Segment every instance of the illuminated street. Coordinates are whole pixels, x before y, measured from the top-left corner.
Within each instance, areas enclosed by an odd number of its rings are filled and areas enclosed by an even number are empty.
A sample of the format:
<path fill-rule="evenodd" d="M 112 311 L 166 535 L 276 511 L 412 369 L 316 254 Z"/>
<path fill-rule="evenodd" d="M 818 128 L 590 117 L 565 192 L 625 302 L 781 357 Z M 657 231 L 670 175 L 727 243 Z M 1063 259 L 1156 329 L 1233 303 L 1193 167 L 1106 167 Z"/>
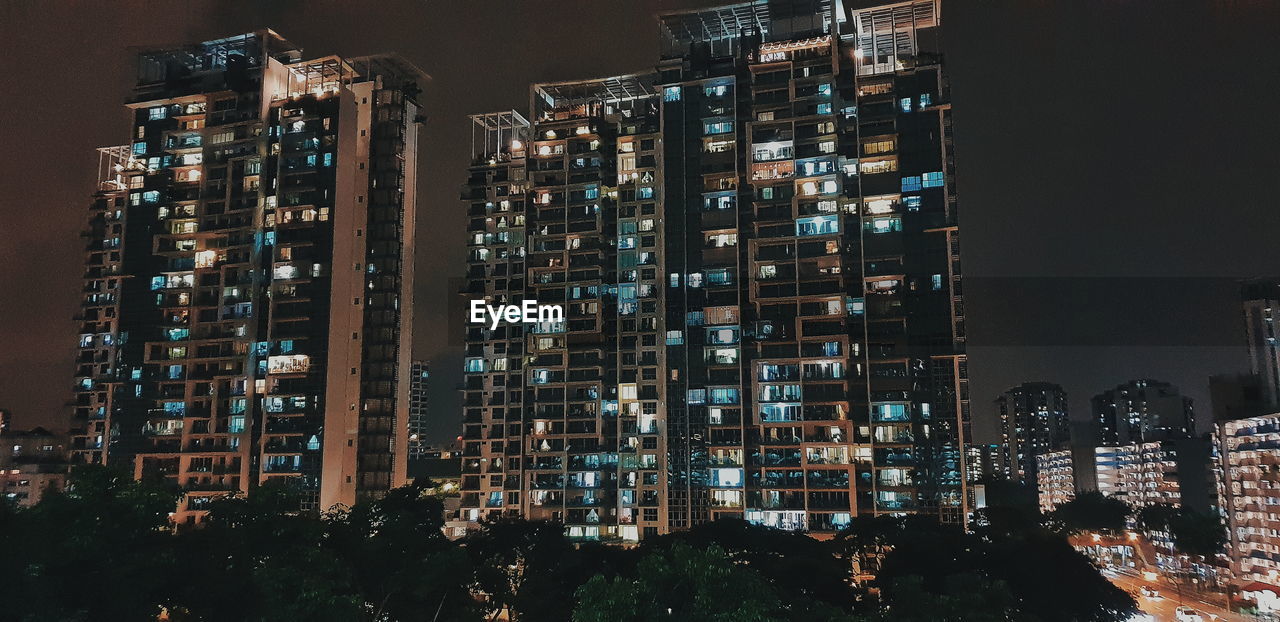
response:
<path fill-rule="evenodd" d="M 1184 593 L 1180 603 L 1177 590 L 1166 583 L 1145 581 L 1139 577 L 1109 572 L 1104 574 L 1112 583 L 1132 594 L 1143 612 L 1152 615 L 1157 622 L 1177 622 L 1175 611 L 1180 605 L 1190 606 L 1200 613 L 1205 622 L 1218 621 L 1240 622 L 1253 621 L 1251 617 L 1227 612 L 1222 607 L 1197 600 Z M 1139 590 L 1143 585 L 1159 587 L 1159 595 L 1156 599 L 1142 596 Z"/>

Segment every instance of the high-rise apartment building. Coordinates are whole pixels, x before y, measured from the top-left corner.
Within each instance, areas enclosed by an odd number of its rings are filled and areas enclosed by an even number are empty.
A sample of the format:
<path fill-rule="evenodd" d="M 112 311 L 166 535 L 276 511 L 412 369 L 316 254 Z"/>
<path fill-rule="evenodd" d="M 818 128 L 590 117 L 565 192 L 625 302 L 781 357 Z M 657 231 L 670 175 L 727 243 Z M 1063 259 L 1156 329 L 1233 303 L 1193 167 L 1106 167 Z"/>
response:
<path fill-rule="evenodd" d="M 1228 529 L 1228 551 L 1235 583 L 1240 584 L 1256 581 L 1274 584 L 1280 572 L 1280 499 L 1274 492 L 1280 485 L 1280 413 L 1219 423 L 1217 437 L 1222 477 L 1219 504 L 1227 519 Z"/>
<path fill-rule="evenodd" d="M 278 34 L 265 30 L 183 47 L 143 52 L 138 57 L 138 82 L 127 105 L 132 115 L 129 145 L 102 150 L 100 184 L 86 226 L 87 254 L 71 452 L 76 461 L 124 465 L 139 477 L 158 476 L 184 490 L 175 521 L 196 521 L 210 498 L 280 480 L 296 488 L 302 508 L 326 508 L 378 494 L 405 480 L 409 359 L 411 338 L 415 177 L 420 71 L 395 56 L 306 58 Z"/>
<path fill-rule="evenodd" d="M 1097 490 L 1107 496 L 1115 497 L 1135 507 L 1163 504 L 1189 508 L 1199 512 L 1208 512 L 1215 503 L 1217 495 L 1212 446 L 1208 438 L 1183 438 L 1169 440 L 1100 447 L 1095 449 L 1095 467 Z"/>
<path fill-rule="evenodd" d="M 1252 373 L 1259 379 L 1262 401 L 1273 409 L 1280 406 L 1280 345 L 1277 341 L 1274 313 L 1280 308 L 1280 279 L 1262 279 L 1243 283 L 1241 290 L 1245 335 Z"/>
<path fill-rule="evenodd" d="M 1196 434 L 1196 428 L 1191 399 L 1180 395 L 1177 388 L 1167 383 L 1153 380 L 1133 380 L 1093 397 L 1091 401 L 1093 418 L 1098 423 L 1099 445 L 1113 446 L 1192 437 Z"/>
<path fill-rule="evenodd" d="M 1074 452 L 1070 448 L 1037 454 L 1035 458 L 1037 465 L 1036 473 L 1037 481 L 1036 487 L 1041 511 L 1048 513 L 1058 506 L 1074 499 L 1077 491 Z"/>
<path fill-rule="evenodd" d="M 934 0 L 838 3 L 827 0 L 766 0 L 660 16 L 664 53 L 654 72 L 533 86 L 529 116 L 513 111 L 473 116 L 473 161 L 462 198 L 470 216 L 466 297 L 507 305 L 526 300 L 565 305 L 565 322 L 467 326 L 462 517 L 472 521 L 501 512 L 562 521 L 570 537 L 631 541 L 724 517 L 819 534 L 836 532 L 858 514 L 925 513 L 954 523 L 966 520 L 965 446 L 969 417 L 949 91 L 939 49 L 939 4 Z"/>
<path fill-rule="evenodd" d="M 996 399 L 996 406 L 1003 447 L 1007 453 L 1006 462 L 1012 479 L 1037 485 L 1037 456 L 1049 452 L 1066 449 L 1070 442 L 1070 427 L 1066 392 L 1060 385 L 1043 382 L 1030 382 L 1011 388 Z"/>
<path fill-rule="evenodd" d="M 412 462 L 425 459 L 428 446 L 427 436 L 429 363 L 423 361 L 412 361 L 409 378 L 408 435 L 408 460 Z"/>

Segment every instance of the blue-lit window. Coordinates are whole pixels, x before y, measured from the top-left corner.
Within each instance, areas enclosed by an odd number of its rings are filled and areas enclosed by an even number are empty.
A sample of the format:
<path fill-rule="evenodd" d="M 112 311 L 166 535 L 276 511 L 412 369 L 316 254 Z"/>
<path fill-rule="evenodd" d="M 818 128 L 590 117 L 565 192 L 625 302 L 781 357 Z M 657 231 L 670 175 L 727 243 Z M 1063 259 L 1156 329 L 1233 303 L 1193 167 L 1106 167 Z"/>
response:
<path fill-rule="evenodd" d="M 902 226 L 901 219 L 897 217 L 886 217 L 882 218 L 874 218 L 864 223 L 864 230 L 868 232 L 877 234 L 902 231 Z"/>
<path fill-rule="evenodd" d="M 903 197 L 903 202 L 909 211 L 919 211 L 922 205 L 921 197 L 916 195 Z"/>
<path fill-rule="evenodd" d="M 689 326 L 702 326 L 705 322 L 705 316 L 703 311 L 693 311 L 691 312 L 687 312 L 686 317 L 686 324 Z"/>
<path fill-rule="evenodd" d="M 723 326 L 719 327 L 710 327 L 705 329 L 706 331 L 705 337 L 706 343 L 714 345 L 733 345 L 738 343 L 739 339 L 739 328 L 736 326 Z"/>
<path fill-rule="evenodd" d="M 735 205 L 735 197 L 731 194 L 724 194 L 704 197 L 704 210 L 716 210 L 733 209 Z M 766 188 L 771 193 L 772 188 Z"/>
<path fill-rule="evenodd" d="M 599 186 L 592 185 L 585 188 L 585 199 L 598 199 L 600 195 Z M 651 194 L 652 190 L 653 189 L 649 189 Z"/>
<path fill-rule="evenodd" d="M 727 120 L 723 121 L 704 121 L 704 135 L 712 135 L 723 134 L 732 132 L 734 128 L 733 121 Z"/>
<path fill-rule="evenodd" d="M 908 405 L 899 403 L 878 403 L 872 405 L 873 419 L 876 421 L 907 421 L 910 419 Z"/>
<path fill-rule="evenodd" d="M 165 414 L 169 416 L 182 416 L 185 411 L 185 402 L 166 402 L 164 405 Z"/>
<path fill-rule="evenodd" d="M 166 118 L 167 114 L 166 108 L 162 106 L 158 107 L 153 107 L 148 110 L 149 120 L 157 120 Z"/>
<path fill-rule="evenodd" d="M 931 284 L 933 290 L 941 290 L 943 285 L 943 278 L 941 274 L 933 274 L 931 278 Z"/>
<path fill-rule="evenodd" d="M 832 85 L 829 83 L 826 83 L 818 85 L 817 92 L 819 95 L 826 96 L 830 96 L 832 93 Z"/>
<path fill-rule="evenodd" d="M 532 371 L 530 379 L 532 384 L 548 384 L 551 380 L 551 371 L 546 369 L 536 369 Z"/>
<path fill-rule="evenodd" d="M 673 288 L 679 287 L 680 281 L 680 273 L 670 273 L 669 278 L 669 286 Z"/>
<path fill-rule="evenodd" d="M 705 389 L 690 389 L 687 393 L 687 405 L 700 405 L 705 403 Z"/>
<path fill-rule="evenodd" d="M 830 114 L 832 110 L 832 105 L 829 103 L 822 103 L 817 105 L 816 110 L 816 114 Z"/>
<path fill-rule="evenodd" d="M 901 192 L 917 191 L 921 190 L 921 176 L 910 176 L 901 178 Z"/>
<path fill-rule="evenodd" d="M 639 187 L 637 194 L 638 199 L 649 199 L 653 198 L 654 194 L 654 189 L 651 187 Z M 587 197 L 590 198 L 596 198 L 594 197 Z"/>
<path fill-rule="evenodd" d="M 809 236 L 835 234 L 839 232 L 839 224 L 837 215 L 824 215 L 796 219 L 796 235 L 802 237 Z"/>
<path fill-rule="evenodd" d="M 323 154 L 323 166 L 328 167 L 333 166 L 333 153 L 328 152 Z"/>
<path fill-rule="evenodd" d="M 175 328 L 167 330 L 168 340 L 175 341 L 187 339 L 189 335 L 189 329 L 183 328 Z"/>
<path fill-rule="evenodd" d="M 321 444 L 319 439 L 317 435 L 312 435 L 308 441 L 306 446 L 307 450 L 312 451 L 317 451 L 321 448 Z"/>
<path fill-rule="evenodd" d="M 246 417 L 242 415 L 229 416 L 227 432 L 231 434 L 238 434 L 244 432 L 245 428 Z"/>
<path fill-rule="evenodd" d="M 143 201 L 147 203 L 153 203 L 158 202 L 160 196 L 158 191 L 152 190 L 151 191 L 147 191 L 142 194 Z"/>
<path fill-rule="evenodd" d="M 942 187 L 945 183 L 945 179 L 942 172 L 929 172 L 923 174 L 923 187 L 926 188 Z"/>
<path fill-rule="evenodd" d="M 485 372 L 485 363 L 483 358 L 471 358 L 466 360 L 465 372 L 469 373 Z"/>
<path fill-rule="evenodd" d="M 683 332 L 679 330 L 669 330 L 666 334 L 666 345 L 683 345 Z"/>
<path fill-rule="evenodd" d="M 931 94 L 927 93 L 919 95 L 919 104 L 921 108 L 925 108 L 932 105 L 932 101 Z"/>
<path fill-rule="evenodd" d="M 664 93 L 663 98 L 665 102 L 673 102 L 681 100 L 681 86 L 669 86 L 664 88 Z"/>
<path fill-rule="evenodd" d="M 865 298 L 848 298 L 846 305 L 846 310 L 849 315 L 863 315 L 865 312 Z"/>
<path fill-rule="evenodd" d="M 735 405 L 740 403 L 740 396 L 739 389 L 735 387 L 724 387 L 720 388 L 710 388 L 710 403 L 718 405 Z"/>
<path fill-rule="evenodd" d="M 727 94 L 727 85 L 713 85 L 704 87 L 704 95 L 708 97 L 719 97 Z"/>
<path fill-rule="evenodd" d="M 132 153 L 135 155 L 142 155 L 147 153 L 147 146 L 145 142 L 135 142 L 132 146 Z"/>
<path fill-rule="evenodd" d="M 714 269 L 709 269 L 706 274 L 706 280 L 709 285 L 728 285 L 733 283 L 733 272 L 727 268 L 716 268 Z"/>
<path fill-rule="evenodd" d="M 906 113 L 910 113 L 913 108 L 913 101 L 911 97 L 900 98 L 900 108 L 902 112 Z"/>

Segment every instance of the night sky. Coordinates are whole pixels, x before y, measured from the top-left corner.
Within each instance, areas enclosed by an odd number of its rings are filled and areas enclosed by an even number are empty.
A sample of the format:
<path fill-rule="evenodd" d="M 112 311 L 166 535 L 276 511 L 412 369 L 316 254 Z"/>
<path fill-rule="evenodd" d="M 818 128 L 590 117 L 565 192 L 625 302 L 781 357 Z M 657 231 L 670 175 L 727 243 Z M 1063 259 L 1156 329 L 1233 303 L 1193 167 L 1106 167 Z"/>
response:
<path fill-rule="evenodd" d="M 1207 375 L 1246 369 L 1234 280 L 1280 273 L 1274 237 L 1280 230 L 1280 150 L 1280 47 L 1275 45 L 1280 3 L 1240 0 L 1192 2 L 1115 0 L 945 0 L 943 11 L 953 92 L 973 411 L 980 435 L 990 430 L 991 399 L 1010 385 L 1032 380 L 1057 381 L 1069 391 L 1074 418 L 1087 417 L 1088 397 L 1131 378 L 1152 377 L 1175 383 L 1208 415 Z M 658 58 L 657 12 L 718 2 L 345 2 L 0 2 L 0 65 L 5 81 L 0 118 L 0 407 L 15 410 L 16 426 L 66 427 L 83 256 L 78 233 L 95 183 L 96 147 L 126 143 L 130 123 L 122 104 L 135 78 L 130 48 L 185 44 L 269 26 L 313 56 L 399 52 L 434 77 L 424 93 L 428 119 L 422 133 L 417 355 L 433 361 L 434 440 L 450 439 L 458 433 L 461 350 L 448 346 L 442 301 L 451 295 L 447 280 L 463 273 L 464 206 L 457 198 L 469 158 L 469 114 L 528 106 L 528 83 L 613 75 L 650 68 Z"/>

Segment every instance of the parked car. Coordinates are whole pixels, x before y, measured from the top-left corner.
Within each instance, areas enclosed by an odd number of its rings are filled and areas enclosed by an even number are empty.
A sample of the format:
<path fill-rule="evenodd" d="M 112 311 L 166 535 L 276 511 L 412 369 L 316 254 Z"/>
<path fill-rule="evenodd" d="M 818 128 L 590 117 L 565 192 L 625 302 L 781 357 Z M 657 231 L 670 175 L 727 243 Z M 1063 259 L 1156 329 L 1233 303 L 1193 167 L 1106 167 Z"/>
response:
<path fill-rule="evenodd" d="M 1140 588 L 1140 592 L 1142 596 L 1153 599 L 1160 598 L 1159 590 L 1153 587 L 1144 585 Z"/>
<path fill-rule="evenodd" d="M 1190 607 L 1186 606 L 1179 606 L 1175 611 L 1176 619 L 1180 622 L 1203 622 L 1203 618 L 1197 611 Z"/>

